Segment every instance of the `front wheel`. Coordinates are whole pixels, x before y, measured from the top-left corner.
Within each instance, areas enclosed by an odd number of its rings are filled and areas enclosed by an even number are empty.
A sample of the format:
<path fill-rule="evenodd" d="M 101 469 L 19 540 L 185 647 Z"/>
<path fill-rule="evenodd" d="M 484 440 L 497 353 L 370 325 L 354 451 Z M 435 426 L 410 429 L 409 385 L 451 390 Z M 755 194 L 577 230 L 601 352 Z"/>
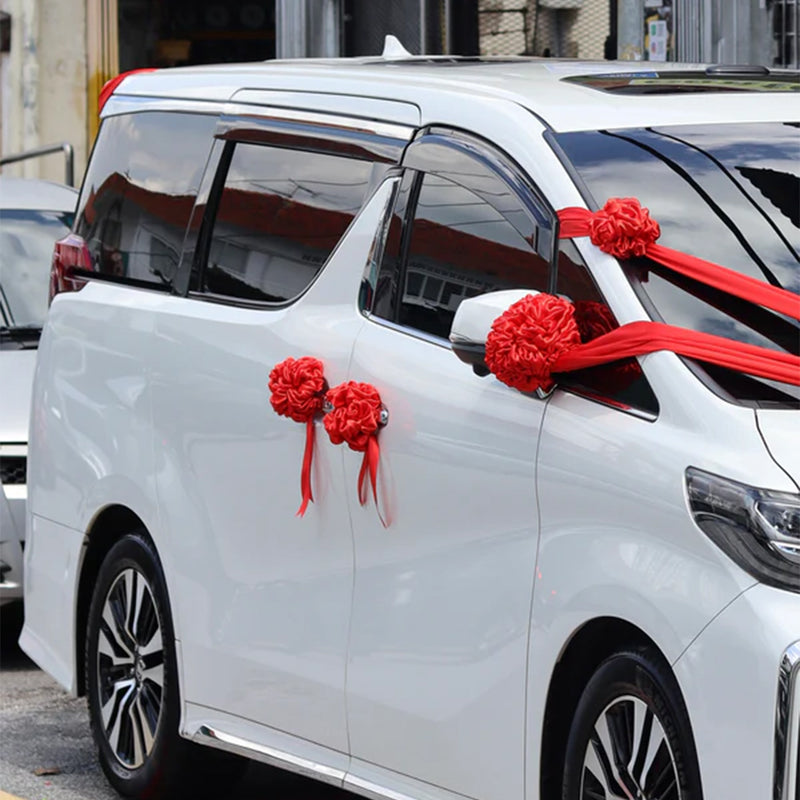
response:
<path fill-rule="evenodd" d="M 687 713 L 676 680 L 663 660 L 647 649 L 614 654 L 600 665 L 589 681 L 581 697 L 571 727 L 566 750 L 562 799 L 567 800 L 703 800 L 695 747 Z"/>
<path fill-rule="evenodd" d="M 123 797 L 159 800 L 178 797 L 177 788 L 200 787 L 207 789 L 220 781 L 233 781 L 241 774 L 247 762 L 188 742 L 178 735 L 179 703 L 174 638 L 165 581 L 159 560 L 149 540 L 140 532 L 125 536 L 113 546 L 102 563 L 95 586 L 87 624 L 86 655 L 86 683 L 90 720 L 102 767 L 110 783 Z"/>

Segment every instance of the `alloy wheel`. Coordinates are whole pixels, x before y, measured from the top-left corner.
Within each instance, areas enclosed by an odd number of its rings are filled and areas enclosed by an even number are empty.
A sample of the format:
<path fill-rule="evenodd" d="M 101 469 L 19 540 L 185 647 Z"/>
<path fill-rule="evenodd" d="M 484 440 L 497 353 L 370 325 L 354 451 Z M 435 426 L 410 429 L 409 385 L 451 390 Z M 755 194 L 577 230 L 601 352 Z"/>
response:
<path fill-rule="evenodd" d="M 130 770 L 140 767 L 153 749 L 162 708 L 164 689 L 164 655 L 161 624 L 151 588 L 142 573 L 133 568 L 127 568 L 116 577 L 105 598 L 98 634 L 97 659 L 96 664 L 103 731 L 112 751 L 121 764 Z"/>
<path fill-rule="evenodd" d="M 665 731 L 655 711 L 637 696 L 619 696 L 605 708 L 596 721 L 586 748 L 582 772 L 580 796 L 582 800 L 682 800 L 677 765 Z"/>

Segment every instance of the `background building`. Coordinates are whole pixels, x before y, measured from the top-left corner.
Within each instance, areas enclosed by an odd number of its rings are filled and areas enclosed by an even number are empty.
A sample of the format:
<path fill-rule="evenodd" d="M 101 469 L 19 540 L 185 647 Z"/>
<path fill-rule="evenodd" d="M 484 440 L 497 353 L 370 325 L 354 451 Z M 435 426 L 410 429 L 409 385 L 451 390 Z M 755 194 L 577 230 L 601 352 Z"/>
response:
<path fill-rule="evenodd" d="M 46 0 L 0 0 L 0 158 L 59 142 L 69 142 L 75 150 L 75 180 L 79 183 L 97 127 L 97 97 L 104 82 L 120 72 L 135 68 L 311 56 L 380 54 L 385 34 L 394 33 L 413 54 L 507 55 L 700 61 L 799 67 L 800 0 Z M 64 155 L 55 154 L 2 167 L 5 173 L 64 180 Z"/>

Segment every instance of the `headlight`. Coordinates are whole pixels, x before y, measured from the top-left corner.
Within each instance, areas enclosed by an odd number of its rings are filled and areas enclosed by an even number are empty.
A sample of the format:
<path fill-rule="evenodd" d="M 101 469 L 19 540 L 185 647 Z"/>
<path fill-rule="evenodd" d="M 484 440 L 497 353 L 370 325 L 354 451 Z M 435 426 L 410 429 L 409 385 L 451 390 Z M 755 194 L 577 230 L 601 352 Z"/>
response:
<path fill-rule="evenodd" d="M 759 489 L 690 467 L 685 471 L 689 504 L 696 523 L 706 535 L 744 570 L 763 583 L 783 589 L 800 592 L 800 495 Z"/>

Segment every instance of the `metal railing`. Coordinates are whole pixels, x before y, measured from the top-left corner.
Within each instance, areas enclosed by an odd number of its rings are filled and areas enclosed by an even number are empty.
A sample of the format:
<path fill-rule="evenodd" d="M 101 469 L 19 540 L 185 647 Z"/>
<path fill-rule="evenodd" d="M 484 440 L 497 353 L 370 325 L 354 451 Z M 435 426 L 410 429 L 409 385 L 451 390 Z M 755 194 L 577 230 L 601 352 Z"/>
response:
<path fill-rule="evenodd" d="M 63 152 L 65 157 L 65 183 L 70 186 L 74 186 L 74 152 L 71 144 L 64 142 L 63 143 L 45 146 L 29 150 L 19 153 L 0 157 L 0 166 L 60 152 Z"/>

